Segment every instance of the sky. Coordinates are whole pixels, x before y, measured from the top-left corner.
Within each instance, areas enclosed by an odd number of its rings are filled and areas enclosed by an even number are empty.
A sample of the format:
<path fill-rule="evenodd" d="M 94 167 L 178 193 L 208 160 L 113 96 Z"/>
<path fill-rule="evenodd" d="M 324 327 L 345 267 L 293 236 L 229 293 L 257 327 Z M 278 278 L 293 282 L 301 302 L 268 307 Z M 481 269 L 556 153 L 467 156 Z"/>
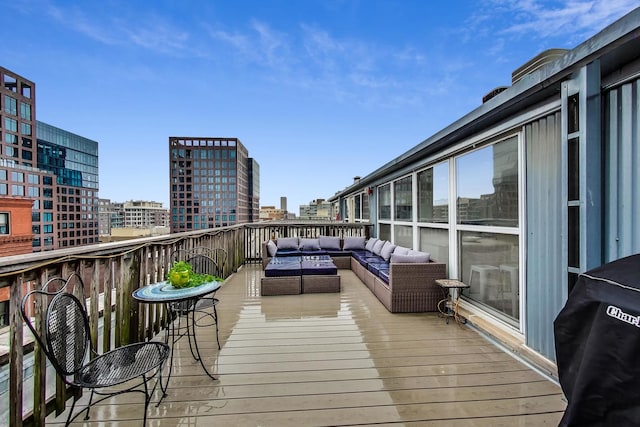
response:
<path fill-rule="evenodd" d="M 280 197 L 287 197 L 288 210 L 298 214 L 300 205 L 328 198 L 352 184 L 354 176 L 364 177 L 481 105 L 481 97 L 496 87 L 511 84 L 511 72 L 547 48 L 573 48 L 640 5 L 639 0 L 458 0 L 442 1 L 408 0 L 104 0 L 98 1 L 4 0 L 0 40 L 0 65 L 36 83 L 36 119 L 99 142 L 99 196 L 115 201 L 152 200 L 169 207 L 169 136 L 238 137 L 260 166 L 260 205 L 280 207 Z"/>

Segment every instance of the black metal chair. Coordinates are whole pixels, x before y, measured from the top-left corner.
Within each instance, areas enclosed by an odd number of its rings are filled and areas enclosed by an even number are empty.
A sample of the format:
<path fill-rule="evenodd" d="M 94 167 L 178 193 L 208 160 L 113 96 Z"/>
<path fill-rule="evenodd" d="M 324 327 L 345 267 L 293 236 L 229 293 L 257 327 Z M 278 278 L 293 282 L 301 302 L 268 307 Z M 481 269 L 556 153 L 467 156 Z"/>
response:
<path fill-rule="evenodd" d="M 130 392 L 140 392 L 145 394 L 144 425 L 146 424 L 148 406 L 158 382 L 150 389 L 148 383 L 156 375 L 161 375 L 162 366 L 169 354 L 169 347 L 164 343 L 152 341 L 127 345 L 99 354 L 92 349 L 90 332 L 83 281 L 77 273 L 72 273 L 68 278 L 56 277 L 49 279 L 40 290 L 33 290 L 23 297 L 21 315 L 39 345 L 64 383 L 76 389 L 87 389 L 91 391 L 87 407 L 72 416 L 79 395 L 75 396 L 67 418 L 66 425 L 86 410 L 85 420 L 89 419 L 89 414 L 91 406 L 113 396 Z M 44 312 L 44 323 L 31 321 L 30 308 L 37 302 L 41 302 Z M 118 388 L 108 389 L 136 379 L 140 379 L 126 389 Z M 94 395 L 102 396 L 94 401 Z"/>
<path fill-rule="evenodd" d="M 201 316 L 196 320 L 199 327 L 206 326 L 211 326 L 215 325 L 216 331 L 216 337 L 218 349 L 221 349 L 219 338 L 218 316 L 216 306 L 220 303 L 219 299 L 215 297 L 215 291 L 214 293 L 205 297 L 199 299 L 196 303 L 196 310 L 199 311 L 203 310 L 209 307 L 213 307 L 213 314 L 211 314 L 204 312 L 205 315 Z M 209 274 L 213 276 L 220 277 L 220 271 L 217 263 L 211 256 L 201 253 L 193 253 L 188 256 L 186 260 L 192 267 L 193 272 L 200 274 Z M 201 320 L 207 316 L 212 316 L 211 318 L 213 322 L 212 324 L 204 324 Z"/>

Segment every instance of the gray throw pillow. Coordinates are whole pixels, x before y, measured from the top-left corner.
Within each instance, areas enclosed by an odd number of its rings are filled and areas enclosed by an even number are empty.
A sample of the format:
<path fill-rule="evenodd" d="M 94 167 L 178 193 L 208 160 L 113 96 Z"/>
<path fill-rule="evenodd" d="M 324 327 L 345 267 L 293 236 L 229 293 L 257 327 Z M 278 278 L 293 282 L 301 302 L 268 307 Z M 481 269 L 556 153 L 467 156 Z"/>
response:
<path fill-rule="evenodd" d="M 372 252 L 380 257 L 382 248 L 386 242 L 387 241 L 382 240 L 378 240 L 373 247 Z"/>
<path fill-rule="evenodd" d="M 384 245 L 381 250 L 380 256 L 386 261 L 390 261 L 389 260 L 396 247 L 396 245 L 391 243 L 392 242 L 387 241 Z"/>
<path fill-rule="evenodd" d="M 420 254 L 404 255 L 392 254 L 390 259 L 392 263 L 428 263 L 430 258 L 430 254 L 422 252 Z"/>
<path fill-rule="evenodd" d="M 377 241 L 379 241 L 379 239 L 377 238 L 371 238 L 366 242 L 365 249 L 372 252 L 373 252 L 373 248 Z"/>
<path fill-rule="evenodd" d="M 270 257 L 274 257 L 276 254 L 278 248 L 274 241 L 273 240 L 269 240 L 267 244 L 267 250 Z"/>
<path fill-rule="evenodd" d="M 301 250 L 305 250 L 310 251 L 320 250 L 319 239 L 303 238 L 300 241 L 299 246 Z"/>
<path fill-rule="evenodd" d="M 299 247 L 299 241 L 297 237 L 293 237 L 291 238 L 281 238 L 277 239 L 277 245 L 278 249 L 298 249 Z"/>
<path fill-rule="evenodd" d="M 340 250 L 340 238 L 336 236 L 320 236 L 318 240 L 319 240 L 319 245 L 321 249 L 328 250 Z"/>
<path fill-rule="evenodd" d="M 409 254 L 410 250 L 410 249 L 401 246 L 397 246 L 394 251 L 393 254 L 401 255 L 405 255 Z"/>
<path fill-rule="evenodd" d="M 359 237 L 352 236 L 348 237 L 344 238 L 343 246 L 343 250 L 360 250 L 365 249 L 365 238 L 363 237 Z"/>

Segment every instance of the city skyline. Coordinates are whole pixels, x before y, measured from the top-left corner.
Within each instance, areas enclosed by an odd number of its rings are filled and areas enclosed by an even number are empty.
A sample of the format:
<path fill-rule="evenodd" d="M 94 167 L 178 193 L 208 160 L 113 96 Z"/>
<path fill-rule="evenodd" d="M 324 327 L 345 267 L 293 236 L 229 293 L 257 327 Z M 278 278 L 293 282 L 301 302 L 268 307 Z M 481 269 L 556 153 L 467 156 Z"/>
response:
<path fill-rule="evenodd" d="M 169 207 L 169 174 L 165 141 L 171 135 L 216 135 L 241 139 L 261 166 L 261 205 L 278 205 L 281 196 L 286 196 L 292 213 L 312 199 L 327 198 L 353 183 L 353 177 L 367 175 L 480 105 L 482 96 L 498 86 L 511 84 L 511 72 L 547 48 L 572 48 L 637 6 L 634 0 L 537 2 L 457 1 L 446 5 L 415 1 L 323 2 L 246 1 L 239 3 L 191 2 L 189 7 L 167 3 L 137 5 L 119 1 L 78 6 L 68 1 L 15 1 L 5 6 L 16 19 L 30 22 L 35 31 L 13 31 L 6 25 L 0 32 L 8 42 L 0 46 L 4 66 L 37 84 L 37 119 L 99 142 L 99 197 L 117 200 L 155 200 Z"/>

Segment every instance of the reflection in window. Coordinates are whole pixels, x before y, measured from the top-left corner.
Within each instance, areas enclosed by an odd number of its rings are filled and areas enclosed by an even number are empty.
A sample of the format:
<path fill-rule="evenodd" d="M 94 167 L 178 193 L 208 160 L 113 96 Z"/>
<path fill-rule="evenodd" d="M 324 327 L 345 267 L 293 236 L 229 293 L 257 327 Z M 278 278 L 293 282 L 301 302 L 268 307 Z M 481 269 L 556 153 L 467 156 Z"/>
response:
<path fill-rule="evenodd" d="M 394 185 L 395 213 L 395 219 L 400 220 L 412 220 L 412 177 L 410 176 L 396 181 Z"/>
<path fill-rule="evenodd" d="M 462 281 L 471 287 L 463 293 L 470 298 L 486 305 L 514 319 L 519 319 L 519 263 L 518 259 L 519 247 L 519 239 L 517 235 L 507 235 L 503 234 L 470 232 L 463 231 L 458 234 L 458 249 L 460 256 L 460 273 L 462 277 Z"/>
<path fill-rule="evenodd" d="M 378 193 L 379 201 L 379 219 L 387 219 L 387 220 L 391 219 L 391 201 L 390 184 L 386 184 L 386 185 L 379 187 Z"/>
<path fill-rule="evenodd" d="M 457 222 L 461 224 L 486 225 L 495 226 L 518 227 L 518 148 L 517 137 L 512 137 L 502 142 L 483 148 L 462 156 L 456 160 L 457 188 Z"/>
<path fill-rule="evenodd" d="M 378 235 L 377 237 L 383 240 L 391 241 L 391 225 L 389 224 L 381 224 L 383 223 L 379 224 L 379 230 Z"/>
<path fill-rule="evenodd" d="M 408 248 L 413 248 L 413 226 L 395 225 L 394 228 L 394 244 Z"/>
<path fill-rule="evenodd" d="M 418 182 L 418 221 L 423 222 L 448 223 L 449 183 L 449 172 L 448 163 L 444 162 L 417 174 Z"/>
<path fill-rule="evenodd" d="M 419 234 L 420 242 L 419 250 L 427 252 L 431 255 L 431 259 L 439 262 L 444 263 L 448 266 L 449 262 L 449 233 L 447 229 L 420 228 Z"/>

